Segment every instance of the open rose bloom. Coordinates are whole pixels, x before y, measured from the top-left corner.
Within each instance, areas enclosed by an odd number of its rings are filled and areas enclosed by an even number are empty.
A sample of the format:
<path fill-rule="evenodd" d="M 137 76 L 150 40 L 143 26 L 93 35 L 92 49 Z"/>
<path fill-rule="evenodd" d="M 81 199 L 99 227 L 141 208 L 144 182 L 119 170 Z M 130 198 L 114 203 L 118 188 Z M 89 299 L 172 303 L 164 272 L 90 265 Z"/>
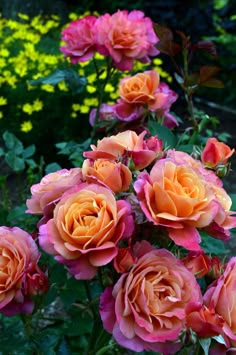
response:
<path fill-rule="evenodd" d="M 0 313 L 8 316 L 12 316 L 19 313 L 32 313 L 34 305 L 31 296 L 36 294 L 41 291 L 45 292 L 47 289 L 47 278 L 39 268 L 37 265 L 40 255 L 37 245 L 28 233 L 17 227 L 10 228 L 6 227 L 0 227 L 0 281 Z"/>
<path fill-rule="evenodd" d="M 145 63 L 150 62 L 150 56 L 156 56 L 159 52 L 155 46 L 158 40 L 153 28 L 153 24 L 150 18 L 146 17 L 142 11 L 134 10 L 130 12 L 124 10 L 118 11 L 111 15 L 107 13 L 99 17 L 91 16 L 86 16 L 70 23 L 62 32 L 62 40 L 64 43 L 60 49 L 66 57 L 70 58 L 71 63 L 74 64 L 90 60 L 96 51 L 102 55 L 111 57 L 115 67 L 123 71 L 133 69 L 134 59 Z"/>
<path fill-rule="evenodd" d="M 107 13 L 97 19 L 95 26 L 97 49 L 99 53 L 105 56 L 111 56 L 116 67 L 121 70 L 131 70 L 135 59 L 145 63 L 150 61 L 150 56 L 154 56 L 158 54 L 158 51 L 154 45 L 159 41 L 154 31 L 152 22 L 149 18 L 145 17 L 143 12 L 141 11 L 134 10 L 129 13 L 125 11 L 118 11 L 111 15 Z"/>
<path fill-rule="evenodd" d="M 103 186 L 96 184 L 90 184 L 82 183 L 64 194 L 54 209 L 53 218 L 46 223 L 40 226 L 40 230 L 39 241 L 42 248 L 49 253 L 55 255 L 55 259 L 61 263 L 67 265 L 69 272 L 74 275 L 76 279 L 89 279 L 93 278 L 97 271 L 98 267 L 108 264 L 116 255 L 118 251 L 116 246 L 120 239 L 128 237 L 133 233 L 133 220 L 129 203 L 123 200 L 116 201 L 114 196 L 111 190 Z"/>
<path fill-rule="evenodd" d="M 112 333 L 116 341 L 122 346 L 130 349 L 136 352 L 140 352 L 144 350 L 160 352 L 166 354 L 173 354 L 181 347 L 181 343 L 178 341 L 180 333 L 185 327 L 185 323 L 186 315 L 185 311 L 186 307 L 190 301 L 201 301 L 201 294 L 200 289 L 193 274 L 172 254 L 166 250 L 162 249 L 156 250 L 154 249 L 140 257 L 129 272 L 123 274 L 113 288 L 107 288 L 101 297 L 100 306 L 100 312 L 104 327 L 108 332 Z"/>
<path fill-rule="evenodd" d="M 201 240 L 199 230 L 203 229 L 207 230 L 209 234 L 216 238 L 226 240 L 230 237 L 229 229 L 236 226 L 236 218 L 232 216 L 230 211 L 231 201 L 230 197 L 226 194 L 225 190 L 219 186 L 215 186 L 207 174 L 202 173 L 201 167 L 192 165 L 190 156 L 190 163 L 179 159 L 178 153 L 176 160 L 171 151 L 172 157 L 158 160 L 149 173 L 145 172 L 140 173 L 134 185 L 141 207 L 147 218 L 156 225 L 164 226 L 168 232 L 169 237 L 177 244 L 189 250 L 200 250 L 199 244 Z"/>

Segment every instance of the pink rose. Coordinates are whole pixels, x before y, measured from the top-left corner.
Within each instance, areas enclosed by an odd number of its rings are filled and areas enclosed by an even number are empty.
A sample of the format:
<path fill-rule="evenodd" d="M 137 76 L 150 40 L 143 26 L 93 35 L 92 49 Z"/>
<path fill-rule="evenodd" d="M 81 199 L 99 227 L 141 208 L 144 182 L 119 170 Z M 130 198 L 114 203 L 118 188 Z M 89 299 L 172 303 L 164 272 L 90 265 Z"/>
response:
<path fill-rule="evenodd" d="M 147 351 L 155 351 L 167 354 L 174 354 L 181 346 L 179 339 L 180 332 L 185 329 L 186 307 L 189 302 L 197 302 L 201 301 L 201 294 L 200 289 L 193 274 L 172 254 L 164 249 L 153 249 L 140 257 L 128 273 L 122 275 L 113 288 L 109 288 L 101 295 L 100 304 L 100 312 L 104 327 L 115 339 L 121 346 L 132 350 L 136 352 Z"/>
<path fill-rule="evenodd" d="M 74 275 L 76 279 L 89 279 L 93 278 L 97 271 L 98 267 L 108 264 L 117 255 L 117 247 L 116 245 L 121 238 L 129 237 L 133 233 L 134 223 L 130 204 L 123 200 L 116 200 L 111 190 L 105 187 L 95 184 L 82 183 L 64 194 L 54 210 L 53 218 L 49 220 L 46 224 L 40 226 L 39 233 L 39 241 L 42 248 L 47 252 L 54 255 L 56 260 L 68 266 L 70 273 Z"/>
<path fill-rule="evenodd" d="M 207 306 L 211 305 L 215 310 L 216 313 L 224 319 L 223 331 L 231 346 L 236 347 L 236 304 L 235 300 L 236 288 L 236 257 L 232 257 L 227 264 L 223 273 L 220 277 L 209 286 L 204 296 L 204 302 Z"/>
<path fill-rule="evenodd" d="M 169 88 L 169 87 L 166 83 L 160 82 L 157 89 L 157 94 L 162 94 L 166 95 L 166 100 L 162 107 L 161 107 L 156 111 L 156 115 L 162 117 L 164 117 L 163 125 L 171 129 L 179 125 L 175 117 L 169 113 L 169 111 L 173 103 L 177 100 L 178 96 L 179 95 Z"/>
<path fill-rule="evenodd" d="M 92 109 L 89 116 L 89 122 L 92 127 L 96 124 L 95 123 L 101 122 L 104 121 L 111 121 L 117 118 L 114 110 L 114 105 L 106 104 L 101 104 L 99 109 L 98 122 L 96 122 L 96 119 L 97 109 Z M 100 130 L 102 130 L 102 126 L 101 128 L 99 127 Z"/>
<path fill-rule="evenodd" d="M 97 19 L 95 26 L 97 49 L 99 53 L 105 56 L 111 56 L 116 67 L 121 70 L 131 70 L 135 59 L 145 63 L 150 61 L 149 56 L 154 56 L 159 53 L 155 46 L 158 41 L 158 39 L 154 31 L 152 22 L 150 18 L 144 17 L 144 13 L 141 11 L 134 10 L 129 13 L 125 11 L 118 11 L 111 15 L 107 13 Z"/>
<path fill-rule="evenodd" d="M 53 205 L 53 209 L 55 204 L 60 198 L 64 192 L 82 181 L 82 174 L 80 168 L 73 168 L 69 170 L 63 169 L 46 175 L 42 179 L 39 184 L 32 185 L 31 190 L 32 196 L 25 202 L 28 208 L 27 213 L 36 214 L 43 214 L 45 209 L 49 205 Z"/>
<path fill-rule="evenodd" d="M 96 46 L 94 36 L 94 25 L 96 21 L 96 16 L 88 16 L 77 20 L 70 23 L 62 32 L 62 40 L 66 44 L 59 49 L 64 53 L 65 57 L 70 57 L 71 63 L 75 64 L 79 62 L 82 62 L 90 60 L 94 54 L 96 50 Z"/>
<path fill-rule="evenodd" d="M 40 254 L 36 244 L 32 238 L 28 233 L 17 227 L 10 228 L 6 227 L 0 227 L 0 272 L 1 276 L 0 293 L 0 312 L 7 316 L 12 316 L 18 313 L 31 313 L 33 310 L 33 302 L 29 296 L 34 295 L 41 290 L 46 291 L 45 285 L 47 284 L 47 280 L 45 276 L 38 267 L 37 264 Z M 41 285 L 35 280 L 40 278 Z M 34 279 L 35 283 L 32 283 L 32 279 Z"/>
<path fill-rule="evenodd" d="M 145 140 L 144 141 L 144 137 L 147 131 L 143 131 L 139 136 L 134 131 L 128 130 L 115 135 L 108 137 L 103 138 L 102 140 L 98 140 L 97 146 L 91 144 L 92 151 L 83 152 L 84 157 L 95 160 L 98 159 L 104 159 L 115 160 L 119 158 L 123 163 L 127 165 L 129 159 L 132 159 L 135 169 L 139 170 L 144 168 L 152 163 L 157 156 L 162 154 L 162 141 L 155 137 L 151 137 Z"/>
<path fill-rule="evenodd" d="M 203 176 L 196 170 L 186 164 L 181 165 L 170 159 L 161 159 L 156 162 L 149 174 L 144 172 L 139 174 L 137 180 L 134 184 L 134 188 L 137 194 L 142 209 L 147 218 L 156 225 L 161 225 L 166 227 L 170 237 L 176 244 L 184 247 L 189 250 L 200 250 L 200 235 L 196 228 L 202 228 L 208 226 L 214 219 L 219 209 L 219 205 L 215 199 L 215 195 L 206 182 Z"/>

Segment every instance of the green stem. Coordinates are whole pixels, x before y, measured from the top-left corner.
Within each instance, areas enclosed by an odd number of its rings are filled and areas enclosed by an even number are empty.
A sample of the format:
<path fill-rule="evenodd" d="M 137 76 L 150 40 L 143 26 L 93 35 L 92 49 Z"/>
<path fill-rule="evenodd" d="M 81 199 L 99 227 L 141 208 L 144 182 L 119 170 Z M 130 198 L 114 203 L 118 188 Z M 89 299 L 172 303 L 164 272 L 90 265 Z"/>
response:
<path fill-rule="evenodd" d="M 96 133 L 97 126 L 99 119 L 99 115 L 100 107 L 103 101 L 104 91 L 106 86 L 108 82 L 111 78 L 115 70 L 113 66 L 113 63 L 111 58 L 109 57 L 107 57 L 107 61 L 106 76 L 104 80 L 101 80 L 100 78 L 101 72 L 100 74 L 95 58 L 93 61 L 96 73 L 96 75 L 98 86 L 98 93 L 99 91 L 98 100 L 98 105 L 96 110 L 96 114 L 95 121 L 92 132 L 91 131 L 91 136 L 93 139 Z"/>
<path fill-rule="evenodd" d="M 96 318 L 96 310 L 94 308 L 92 297 L 91 295 L 89 286 L 86 280 L 84 280 L 84 285 L 86 292 L 89 303 L 91 307 L 91 311 L 93 315 L 94 321 Z"/>

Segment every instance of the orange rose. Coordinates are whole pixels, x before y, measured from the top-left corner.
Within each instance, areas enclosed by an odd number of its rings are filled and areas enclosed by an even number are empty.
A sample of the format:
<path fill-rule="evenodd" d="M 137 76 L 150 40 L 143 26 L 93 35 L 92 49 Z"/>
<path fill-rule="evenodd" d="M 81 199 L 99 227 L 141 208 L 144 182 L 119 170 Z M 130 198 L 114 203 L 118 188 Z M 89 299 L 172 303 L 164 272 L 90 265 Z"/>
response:
<path fill-rule="evenodd" d="M 215 138 L 214 137 L 209 139 L 208 140 L 204 149 L 201 157 L 204 164 L 212 168 L 216 167 L 220 164 L 226 164 L 228 159 L 231 157 L 235 150 L 230 148 L 229 146 L 222 142 L 220 142 Z"/>
<path fill-rule="evenodd" d="M 158 87 L 159 83 L 159 75 L 156 71 L 152 70 L 151 71 L 147 71 L 143 73 L 139 73 L 131 77 L 127 77 L 122 79 L 120 83 L 119 90 L 120 97 L 126 102 L 130 104 L 141 105 L 147 105 L 150 110 L 154 111 L 161 108 L 166 102 L 168 98 L 167 94 L 161 93 L 157 93 L 156 91 Z"/>
<path fill-rule="evenodd" d="M 76 279 L 91 279 L 96 273 L 98 267 L 108 264 L 117 255 L 117 247 L 116 245 L 121 238 L 130 236 L 133 231 L 133 218 L 130 204 L 123 200 L 116 200 L 111 190 L 101 185 L 84 183 L 77 186 L 64 194 L 54 209 L 54 216 L 47 223 L 40 226 L 39 242 L 42 248 L 47 252 L 56 256 L 56 260 L 68 266 L 70 273 L 74 275 Z"/>
<path fill-rule="evenodd" d="M 175 162 L 169 159 L 162 159 L 157 161 L 151 170 L 150 175 L 147 173 L 140 173 L 137 180 L 134 185 L 141 207 L 147 218 L 155 224 L 167 227 L 170 238 L 178 245 L 182 246 L 189 250 L 200 250 L 199 244 L 200 240 L 200 235 L 196 228 L 202 228 L 207 226 L 213 221 L 220 205 L 216 202 L 214 193 L 207 183 L 202 175 L 192 167 L 185 165 L 179 165 Z"/>
<path fill-rule="evenodd" d="M 162 154 L 162 141 L 156 137 L 152 137 L 145 139 L 146 131 L 144 131 L 138 136 L 135 131 L 128 130 L 118 134 L 98 140 L 97 146 L 91 144 L 92 151 L 87 151 L 83 153 L 84 157 L 95 160 L 98 159 L 104 159 L 115 160 L 121 159 L 124 164 L 128 163 L 129 159 L 132 159 L 135 169 L 139 170 L 144 168 L 153 162 L 153 161 L 157 156 Z"/>
<path fill-rule="evenodd" d="M 108 187 L 115 193 L 121 192 L 123 191 L 127 191 L 132 180 L 132 174 L 128 167 L 121 163 L 116 163 L 118 162 L 102 159 L 98 159 L 94 161 L 88 159 L 84 161 L 82 168 L 82 172 L 87 182 L 96 182 L 98 181 L 105 184 Z"/>

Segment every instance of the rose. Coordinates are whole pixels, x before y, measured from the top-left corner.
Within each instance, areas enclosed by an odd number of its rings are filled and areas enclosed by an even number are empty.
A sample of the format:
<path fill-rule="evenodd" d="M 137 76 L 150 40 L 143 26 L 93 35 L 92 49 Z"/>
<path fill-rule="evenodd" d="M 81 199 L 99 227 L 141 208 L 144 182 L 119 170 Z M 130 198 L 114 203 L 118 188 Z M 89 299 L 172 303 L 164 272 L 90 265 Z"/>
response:
<path fill-rule="evenodd" d="M 135 59 L 144 62 L 150 62 L 149 56 L 154 56 L 159 53 L 155 46 L 158 41 L 158 39 L 154 31 L 151 19 L 144 16 L 144 13 L 140 11 L 134 10 L 129 13 L 125 11 L 118 11 L 111 15 L 107 13 L 97 19 L 95 26 L 96 39 L 97 49 L 99 53 L 105 56 L 111 56 L 116 67 L 121 70 L 131 70 Z"/>
<path fill-rule="evenodd" d="M 111 189 L 95 184 L 90 184 L 82 183 L 64 194 L 54 210 L 53 218 L 49 220 L 46 224 L 41 225 L 39 231 L 39 241 L 42 248 L 47 252 L 54 255 L 56 260 L 68 266 L 70 273 L 74 275 L 76 279 L 91 279 L 96 273 L 98 267 L 108 264 L 117 254 L 117 247 L 116 245 L 121 238 L 128 237 L 132 234 L 134 226 L 133 218 L 131 214 L 131 207 L 129 203 L 123 200 L 116 201 Z"/>
<path fill-rule="evenodd" d="M 35 278 L 38 273 L 35 269 L 35 265 L 37 264 L 40 254 L 36 244 L 32 238 L 28 233 L 17 227 L 10 228 L 6 227 L 0 227 L 0 272 L 1 276 L 0 291 L 0 313 L 10 316 L 20 313 L 31 313 L 33 309 L 33 303 L 28 294 L 34 294 L 38 292 L 40 288 L 37 284 L 33 285 L 29 280 L 29 274 L 31 278 Z"/>
<path fill-rule="evenodd" d="M 206 182 L 203 176 L 196 170 L 186 164 L 185 165 L 179 164 L 170 159 L 161 159 L 156 162 L 149 174 L 144 172 L 139 174 L 137 180 L 134 184 L 134 188 L 137 194 L 142 209 L 148 220 L 157 225 L 161 225 L 166 227 L 170 237 L 176 244 L 184 247 L 190 250 L 200 250 L 199 244 L 200 240 L 200 235 L 196 228 L 202 228 L 207 226 L 213 221 L 215 216 L 219 209 L 219 205 L 215 199 L 215 195 Z"/>
<path fill-rule="evenodd" d="M 200 278 L 207 274 L 210 271 L 211 267 L 211 259 L 206 255 L 204 251 L 200 250 L 202 251 L 193 252 L 189 252 L 182 260 L 182 261 L 187 268 L 194 274 L 196 278 Z"/>
<path fill-rule="evenodd" d="M 57 202 L 64 192 L 82 181 L 82 174 L 80 168 L 73 168 L 69 170 L 65 169 L 59 170 L 53 173 L 48 174 L 41 179 L 40 183 L 32 185 L 31 190 L 32 196 L 25 202 L 28 208 L 27 213 L 38 214 L 43 214 L 46 206 L 51 205 L 54 207 L 55 203 Z"/>
<path fill-rule="evenodd" d="M 172 150 L 167 150 L 167 157 L 173 159 L 176 163 L 188 165 L 196 170 L 201 174 L 209 188 L 211 189 L 214 194 L 216 203 L 218 204 L 218 210 L 212 222 L 207 226 L 203 229 L 210 235 L 216 238 L 224 240 L 228 240 L 230 237 L 230 233 L 229 229 L 236 227 L 236 218 L 231 215 L 235 213 L 230 211 L 232 203 L 230 196 L 226 192 L 223 187 L 223 183 L 216 175 L 214 171 L 205 168 L 203 164 L 198 160 L 194 159 L 186 153 Z"/>
<path fill-rule="evenodd" d="M 198 337 L 203 338 L 209 338 L 217 335 L 222 334 L 223 330 L 222 330 L 224 323 L 223 318 L 218 315 L 212 307 L 208 308 L 200 303 L 191 303 L 187 305 L 186 310 L 187 315 L 186 318 L 187 326 L 196 332 Z"/>
<path fill-rule="evenodd" d="M 87 61 L 92 58 L 96 50 L 94 35 L 94 25 L 96 21 L 96 16 L 88 16 L 77 20 L 70 23 L 68 27 L 65 28 L 62 32 L 62 40 L 66 44 L 59 49 L 64 53 L 65 57 L 70 57 L 71 63 L 75 64 L 79 62 Z"/>
<path fill-rule="evenodd" d="M 207 166 L 211 168 L 214 168 L 222 164 L 222 165 L 226 164 L 229 158 L 231 157 L 235 150 L 230 148 L 229 146 L 224 143 L 219 141 L 214 137 L 213 138 L 209 138 L 202 152 L 201 158 L 203 163 Z"/>
<path fill-rule="evenodd" d="M 179 125 L 175 117 L 169 113 L 169 111 L 173 103 L 177 100 L 178 96 L 179 95 L 169 88 L 169 86 L 165 83 L 161 83 L 158 85 L 157 92 L 159 94 L 161 93 L 166 95 L 166 100 L 163 106 L 156 111 L 156 115 L 161 118 L 164 117 L 163 125 L 171 129 Z"/>
<path fill-rule="evenodd" d="M 98 159 L 107 159 L 112 160 L 121 159 L 123 163 L 129 162 L 127 161 L 131 158 L 134 165 L 134 168 L 138 170 L 142 169 L 152 163 L 157 156 L 162 154 L 162 141 L 155 137 L 151 137 L 145 140 L 144 141 L 144 137 L 147 131 L 143 131 L 139 136 L 134 131 L 128 130 L 118 134 L 98 140 L 97 146 L 91 144 L 92 151 L 83 152 L 84 157 L 95 160 Z"/>
<path fill-rule="evenodd" d="M 94 161 L 88 159 L 83 162 L 82 173 L 84 177 L 87 182 L 96 182 L 94 183 L 100 182 L 104 184 L 108 187 L 115 193 L 121 192 L 123 191 L 127 191 L 132 180 L 132 174 L 128 167 L 121 163 L 113 161 L 102 159 L 98 159 Z"/>
<path fill-rule="evenodd" d="M 214 308 L 216 313 L 223 318 L 225 322 L 223 327 L 223 331 L 225 335 L 229 340 L 232 346 L 236 347 L 236 317 L 235 319 L 236 309 L 235 295 L 236 289 L 236 257 L 232 257 L 227 264 L 223 273 L 220 277 L 209 286 L 205 294 L 203 299 L 206 306 L 210 305 Z"/>
<path fill-rule="evenodd" d="M 180 333 L 185 327 L 185 309 L 188 303 L 201 301 L 201 294 L 200 289 L 193 274 L 172 254 L 166 250 L 162 249 L 154 249 L 141 256 L 128 273 L 123 274 L 113 288 L 109 288 L 101 295 L 100 304 L 100 312 L 104 327 L 115 339 L 121 346 L 132 350 L 136 352 L 140 352 L 144 350 L 162 352 L 165 354 L 171 354 L 177 351 L 181 345 L 178 341 Z"/>
<path fill-rule="evenodd" d="M 163 107 L 166 103 L 168 97 L 165 93 L 157 92 L 157 90 L 159 83 L 159 74 L 153 70 L 149 70 L 151 71 L 146 71 L 142 73 L 139 73 L 131 77 L 127 77 L 123 78 L 120 82 L 119 89 L 119 93 L 120 97 L 123 101 L 132 105 L 147 105 L 149 110 L 154 111 Z"/>

